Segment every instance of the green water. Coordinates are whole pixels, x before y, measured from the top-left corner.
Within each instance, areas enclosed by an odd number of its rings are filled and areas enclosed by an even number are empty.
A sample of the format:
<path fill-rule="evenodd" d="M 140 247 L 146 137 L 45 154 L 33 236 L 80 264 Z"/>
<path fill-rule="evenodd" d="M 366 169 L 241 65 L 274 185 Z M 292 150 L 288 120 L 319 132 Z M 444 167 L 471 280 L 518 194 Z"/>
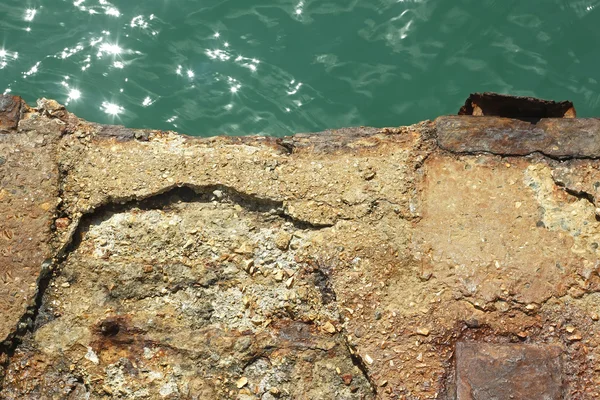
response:
<path fill-rule="evenodd" d="M 348 126 L 391 126 L 406 125 L 443 114 L 455 113 L 471 91 L 490 91 L 574 101 L 580 116 L 600 116 L 597 110 L 600 98 L 600 0 L 362 0 L 308 0 L 302 1 L 218 0 L 0 0 L 0 90 L 23 96 L 30 104 L 40 97 L 49 97 L 68 104 L 69 110 L 90 121 L 122 124 L 130 127 L 164 129 L 203 136 L 256 134 L 281 135 Z"/>

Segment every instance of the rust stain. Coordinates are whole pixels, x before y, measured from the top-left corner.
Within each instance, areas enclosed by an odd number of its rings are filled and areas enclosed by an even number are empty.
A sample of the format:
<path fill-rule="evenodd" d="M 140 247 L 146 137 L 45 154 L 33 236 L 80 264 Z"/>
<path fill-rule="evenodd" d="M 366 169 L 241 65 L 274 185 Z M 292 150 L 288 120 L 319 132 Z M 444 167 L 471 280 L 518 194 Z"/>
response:
<path fill-rule="evenodd" d="M 16 129 L 21 116 L 21 109 L 23 104 L 23 100 L 17 96 L 0 95 L 0 132 L 14 130 Z"/>
<path fill-rule="evenodd" d="M 497 117 L 447 116 L 435 119 L 438 145 L 443 149 L 455 153 L 471 154 L 480 152 L 491 153 L 497 155 L 508 155 L 523 156 L 538 152 L 550 157 L 558 159 L 583 158 L 600 158 L 600 119 L 541 119 L 537 121 L 527 121 L 516 119 Z"/>

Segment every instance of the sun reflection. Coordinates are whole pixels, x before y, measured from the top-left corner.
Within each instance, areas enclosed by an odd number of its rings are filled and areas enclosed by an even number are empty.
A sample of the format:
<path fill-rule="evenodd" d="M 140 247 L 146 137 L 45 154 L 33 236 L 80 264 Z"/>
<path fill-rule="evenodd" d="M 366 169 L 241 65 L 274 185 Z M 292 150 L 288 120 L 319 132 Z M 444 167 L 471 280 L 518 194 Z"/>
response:
<path fill-rule="evenodd" d="M 144 29 L 148 28 L 149 24 L 145 21 L 143 16 L 142 15 L 138 15 L 132 19 L 130 23 L 130 27 L 134 28 L 137 27 Z"/>
<path fill-rule="evenodd" d="M 124 112 L 124 108 L 114 103 L 107 102 L 103 102 L 100 109 L 106 113 L 112 116 L 116 116 Z"/>
<path fill-rule="evenodd" d="M 178 118 L 178 116 L 174 115 L 176 116 L 173 116 L 166 120 L 167 123 L 171 123 L 173 126 L 177 128 L 178 126 L 178 125 L 174 123 Z"/>
<path fill-rule="evenodd" d="M 187 71 L 187 75 L 189 79 L 194 78 L 194 74 L 195 75 L 193 71 L 189 69 Z"/>
<path fill-rule="evenodd" d="M 30 70 L 26 72 L 23 72 L 24 78 L 28 77 L 29 76 L 38 72 L 38 67 L 40 66 L 41 62 L 38 61 L 34 66 L 32 66 Z"/>
<path fill-rule="evenodd" d="M 99 48 L 98 55 L 98 57 L 102 57 L 103 53 L 107 53 L 113 55 L 117 55 L 121 54 L 122 50 L 123 49 L 116 44 L 102 43 Z"/>
<path fill-rule="evenodd" d="M 81 96 L 81 92 L 77 89 L 71 89 L 68 94 L 68 101 L 73 100 L 78 100 Z"/>
<path fill-rule="evenodd" d="M 287 94 L 290 95 L 296 94 L 302 85 L 301 81 L 300 83 L 299 81 L 291 90 L 287 91 Z M 296 80 L 292 80 L 290 83 L 290 85 L 294 85 L 295 81 Z"/>
<path fill-rule="evenodd" d="M 64 49 L 61 53 L 60 57 L 63 59 L 68 58 L 80 51 L 84 49 L 84 46 L 80 44 L 70 50 L 68 47 Z"/>
<path fill-rule="evenodd" d="M 238 80 L 232 77 L 228 77 L 228 79 L 227 79 L 230 85 L 230 92 L 233 94 L 237 93 L 240 89 L 242 85 L 240 84 Z"/>
<path fill-rule="evenodd" d="M 156 101 L 154 100 L 152 100 L 151 97 L 148 96 L 143 100 L 142 105 L 142 106 L 147 107 L 151 105 Z"/>
<path fill-rule="evenodd" d="M 119 10 L 114 7 L 109 7 L 105 8 L 105 14 L 113 16 L 118 17 L 121 15 Z"/>
<path fill-rule="evenodd" d="M 206 54 L 212 59 L 217 59 L 221 61 L 226 61 L 230 59 L 232 57 L 225 51 L 220 49 L 216 49 L 214 50 L 206 50 Z"/>
<path fill-rule="evenodd" d="M 257 65 L 259 64 L 259 60 L 252 58 L 254 59 L 247 58 L 240 55 L 238 56 L 237 56 L 235 60 L 236 62 L 240 62 L 241 66 L 245 67 L 249 69 L 254 73 L 257 69 Z"/>
<path fill-rule="evenodd" d="M 93 38 L 90 40 L 90 44 L 91 46 L 95 46 L 98 43 L 103 41 L 103 37 L 99 37 L 97 38 Z"/>
<path fill-rule="evenodd" d="M 91 66 L 91 56 L 89 55 L 87 55 L 83 62 L 86 63 L 83 67 L 82 65 L 82 70 L 84 71 Z"/>
<path fill-rule="evenodd" d="M 8 54 L 6 50 L 4 49 L 0 49 L 0 58 L 5 58 L 7 55 Z"/>
<path fill-rule="evenodd" d="M 27 21 L 32 21 L 34 18 L 37 12 L 37 10 L 35 9 L 27 9 L 25 12 L 24 20 Z"/>

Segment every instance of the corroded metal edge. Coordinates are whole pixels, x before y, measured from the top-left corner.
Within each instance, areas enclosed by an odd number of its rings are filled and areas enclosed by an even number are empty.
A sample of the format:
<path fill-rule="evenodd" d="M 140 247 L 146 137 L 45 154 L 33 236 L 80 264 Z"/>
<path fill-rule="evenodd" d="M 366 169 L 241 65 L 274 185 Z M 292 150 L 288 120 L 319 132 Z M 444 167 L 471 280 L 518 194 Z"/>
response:
<path fill-rule="evenodd" d="M 23 100 L 18 96 L 0 95 L 0 133 L 6 133 L 17 128 L 18 123 L 21 117 L 21 111 L 24 104 L 25 104 Z"/>
<path fill-rule="evenodd" d="M 500 155 L 509 155 L 522 156 L 538 152 L 552 158 L 560 159 L 579 158 L 600 158 L 600 120 L 591 118 L 581 119 L 562 119 L 556 118 L 533 121 L 496 117 L 456 116 L 445 116 L 436 119 L 435 126 L 438 145 L 445 150 L 458 153 L 473 153 L 482 152 Z"/>

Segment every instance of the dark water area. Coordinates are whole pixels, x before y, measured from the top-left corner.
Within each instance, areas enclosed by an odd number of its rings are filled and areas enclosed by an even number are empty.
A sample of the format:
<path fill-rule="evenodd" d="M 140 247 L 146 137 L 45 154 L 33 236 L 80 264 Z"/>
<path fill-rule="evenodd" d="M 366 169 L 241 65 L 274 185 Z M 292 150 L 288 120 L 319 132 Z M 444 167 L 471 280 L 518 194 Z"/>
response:
<path fill-rule="evenodd" d="M 0 0 L 0 92 L 22 95 L 31 105 L 40 97 L 53 98 L 67 105 L 69 110 L 90 121 L 121 124 L 129 127 L 162 129 L 203 136 L 260 134 L 278 136 L 349 126 L 400 126 L 456 112 L 470 92 L 489 91 L 574 101 L 579 116 L 600 116 L 598 109 L 600 100 L 600 0 L 477 0 L 269 1 L 217 0 Z"/>

